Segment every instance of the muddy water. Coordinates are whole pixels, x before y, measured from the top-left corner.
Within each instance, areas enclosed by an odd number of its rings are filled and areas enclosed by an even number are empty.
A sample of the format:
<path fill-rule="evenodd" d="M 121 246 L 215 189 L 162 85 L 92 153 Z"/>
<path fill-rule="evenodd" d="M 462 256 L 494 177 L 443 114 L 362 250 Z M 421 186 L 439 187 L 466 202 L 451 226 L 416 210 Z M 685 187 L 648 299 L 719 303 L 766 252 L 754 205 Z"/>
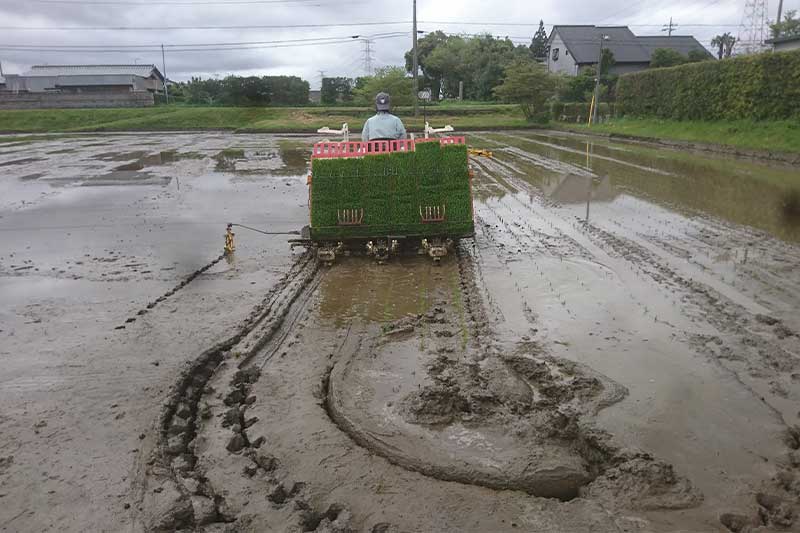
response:
<path fill-rule="evenodd" d="M 130 529 L 131 473 L 150 438 L 160 404 L 180 366 L 235 330 L 293 260 L 285 238 L 237 231 L 235 258 L 217 263 L 172 294 L 189 275 L 221 254 L 226 222 L 236 222 L 273 231 L 297 230 L 307 221 L 305 169 L 280 157 L 279 138 L 222 134 L 178 135 L 113 135 L 70 137 L 0 145 L 0 283 L 0 464 L 0 529 L 11 531 L 69 530 L 73 531 Z M 232 171 L 217 172 L 215 154 L 233 148 L 245 152 Z M 235 167 L 249 164 L 246 176 Z M 147 305 L 171 293 L 151 309 Z"/>
<path fill-rule="evenodd" d="M 697 516 L 749 504 L 750 492 L 772 476 L 786 449 L 782 439 L 787 426 L 798 423 L 797 337 L 761 328 L 758 316 L 774 316 L 797 329 L 798 279 L 795 267 L 800 257 L 797 245 L 799 227 L 784 205 L 800 186 L 796 169 L 613 143 L 595 143 L 572 136 L 536 133 L 474 135 L 472 143 L 494 150 L 495 160 L 477 159 L 478 222 L 477 249 L 490 302 L 501 315 L 498 325 L 509 338 L 526 334 L 552 347 L 553 353 L 587 364 L 630 389 L 630 397 L 600 413 L 597 421 L 623 443 L 651 451 L 668 460 L 702 489 L 706 499 Z M 725 356 L 704 341 L 718 338 Z M 786 358 L 786 364 L 774 368 L 772 357 Z"/>
<path fill-rule="evenodd" d="M 501 142 L 501 153 L 511 152 L 515 148 L 521 148 L 530 156 L 538 156 L 589 171 L 601 178 L 607 178 L 611 194 L 625 193 L 688 215 L 711 215 L 730 222 L 758 228 L 775 237 L 796 242 L 800 240 L 800 220 L 797 215 L 797 195 L 800 191 L 797 167 L 767 164 L 734 158 L 729 156 L 697 155 L 690 152 L 652 148 L 631 144 L 611 143 L 555 134 L 528 133 L 524 134 L 492 135 L 485 138 Z M 533 183 L 554 178 L 540 172 L 527 176 Z M 576 192 L 567 203 L 580 203 L 586 199 Z"/>
<path fill-rule="evenodd" d="M 144 529 L 150 512 L 200 530 L 335 530 L 334 523 L 360 531 L 726 531 L 726 523 L 791 528 L 797 460 L 785 457 L 800 441 L 786 434 L 800 412 L 800 286 L 798 232 L 794 219 L 796 169 L 542 132 L 486 133 L 470 135 L 471 144 L 494 150 L 495 159 L 475 159 L 476 236 L 437 268 L 424 257 L 403 257 L 380 266 L 363 257 L 343 257 L 332 269 L 314 270 L 280 238 L 237 231 L 237 252 L 181 286 L 181 280 L 219 255 L 225 223 L 234 221 L 274 231 L 296 230 L 307 221 L 306 179 L 310 138 L 216 134 L 70 137 L 0 145 L 0 232 L 6 250 L 0 255 L 0 404 L 0 524 L 11 531 Z M 181 389 L 164 436 L 155 430 L 179 374 L 199 361 L 203 387 Z M 159 473 L 151 454 L 177 434 L 198 438 Z M 208 350 L 239 330 L 247 333 L 228 349 Z M 194 429 L 179 420 L 188 410 Z"/>

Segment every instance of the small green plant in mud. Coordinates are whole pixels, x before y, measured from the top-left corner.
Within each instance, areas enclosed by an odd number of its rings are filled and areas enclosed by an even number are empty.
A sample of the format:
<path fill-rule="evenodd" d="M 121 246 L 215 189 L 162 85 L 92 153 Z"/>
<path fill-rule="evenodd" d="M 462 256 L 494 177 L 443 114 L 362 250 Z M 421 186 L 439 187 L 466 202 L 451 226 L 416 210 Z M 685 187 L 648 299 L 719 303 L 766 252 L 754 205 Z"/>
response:
<path fill-rule="evenodd" d="M 235 170 L 235 160 L 245 158 L 244 149 L 227 148 L 215 155 L 214 158 L 217 162 L 216 169 L 219 171 L 230 171 Z"/>
<path fill-rule="evenodd" d="M 227 148 L 219 152 L 216 157 L 218 158 L 235 159 L 239 159 L 244 158 L 244 150 L 237 148 Z"/>

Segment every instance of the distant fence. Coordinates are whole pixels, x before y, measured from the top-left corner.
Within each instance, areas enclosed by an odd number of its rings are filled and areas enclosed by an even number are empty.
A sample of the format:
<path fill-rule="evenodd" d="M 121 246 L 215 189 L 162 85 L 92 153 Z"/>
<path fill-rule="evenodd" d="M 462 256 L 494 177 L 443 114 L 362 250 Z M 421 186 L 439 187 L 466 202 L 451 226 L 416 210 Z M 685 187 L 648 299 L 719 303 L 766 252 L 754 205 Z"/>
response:
<path fill-rule="evenodd" d="M 64 108 L 125 108 L 154 106 L 154 94 L 147 92 L 136 92 L 110 93 L 83 93 L 79 94 L 57 93 L 0 93 L 0 109 L 41 109 Z"/>

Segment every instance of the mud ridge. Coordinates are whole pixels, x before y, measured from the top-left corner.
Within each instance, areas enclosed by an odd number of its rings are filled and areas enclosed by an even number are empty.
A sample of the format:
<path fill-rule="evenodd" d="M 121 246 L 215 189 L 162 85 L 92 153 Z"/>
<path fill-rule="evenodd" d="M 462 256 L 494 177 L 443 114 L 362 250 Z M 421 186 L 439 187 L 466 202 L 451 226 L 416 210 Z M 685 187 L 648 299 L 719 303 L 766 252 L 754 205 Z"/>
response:
<path fill-rule="evenodd" d="M 145 315 L 163 301 L 172 296 L 177 292 L 185 287 L 200 275 L 204 273 L 222 260 L 226 254 L 221 254 L 220 256 L 193 272 L 183 279 L 180 283 L 151 302 L 149 302 L 145 308 L 138 311 L 135 316 L 128 318 L 125 323 L 114 328 L 116 330 L 126 329 L 126 324 L 134 323 L 138 316 Z"/>
<path fill-rule="evenodd" d="M 225 523 L 234 521 L 236 517 L 226 514 L 223 498 L 214 492 L 203 475 L 195 470 L 197 458 L 194 454 L 194 442 L 198 426 L 209 413 L 201 404 L 202 395 L 213 392 L 206 384 L 226 358 L 231 358 L 233 350 L 257 328 L 264 328 L 266 338 L 278 328 L 270 325 L 281 321 L 287 310 L 284 306 L 276 310 L 284 293 L 289 290 L 295 294 L 288 298 L 293 301 L 316 271 L 316 263 L 310 254 L 303 254 L 242 324 L 236 334 L 202 353 L 197 359 L 188 363 L 169 392 L 157 424 L 158 434 L 156 447 L 146 465 L 140 500 L 146 530 L 164 531 L 218 522 Z M 270 339 L 258 340 L 250 345 L 253 350 L 257 350 Z M 303 280 L 298 284 L 293 282 L 298 279 Z M 252 357 L 251 351 L 246 357 Z"/>
<path fill-rule="evenodd" d="M 238 354 L 238 364 L 221 363 L 213 378 L 215 383 L 227 383 L 225 391 L 216 394 L 215 398 L 207 397 L 208 416 L 203 421 L 204 436 L 202 460 L 208 469 L 205 473 L 221 483 L 229 482 L 225 489 L 233 503 L 226 507 L 229 516 L 236 516 L 234 528 L 247 526 L 253 519 L 257 520 L 262 517 L 249 515 L 246 507 L 235 508 L 255 488 L 266 497 L 266 501 L 283 514 L 283 520 L 291 525 L 299 531 L 350 532 L 350 513 L 344 505 L 333 503 L 324 508 L 315 508 L 307 492 L 305 482 L 294 480 L 291 474 L 265 446 L 267 439 L 264 435 L 255 436 L 250 434 L 258 420 L 257 416 L 248 416 L 248 411 L 259 399 L 250 391 L 262 376 L 262 370 L 276 354 L 286 355 L 291 343 L 287 343 L 287 338 L 304 315 L 324 276 L 316 267 L 294 281 L 296 288 L 288 290 L 285 297 L 276 306 L 275 319 L 267 322 L 252 331 L 233 348 L 232 352 Z M 230 482 L 230 475 L 238 469 L 246 480 L 242 486 Z M 219 425 L 231 433 L 217 431 L 215 419 L 220 419 Z M 219 445 L 221 435 L 224 448 Z M 227 460 L 219 454 L 227 454 Z"/>

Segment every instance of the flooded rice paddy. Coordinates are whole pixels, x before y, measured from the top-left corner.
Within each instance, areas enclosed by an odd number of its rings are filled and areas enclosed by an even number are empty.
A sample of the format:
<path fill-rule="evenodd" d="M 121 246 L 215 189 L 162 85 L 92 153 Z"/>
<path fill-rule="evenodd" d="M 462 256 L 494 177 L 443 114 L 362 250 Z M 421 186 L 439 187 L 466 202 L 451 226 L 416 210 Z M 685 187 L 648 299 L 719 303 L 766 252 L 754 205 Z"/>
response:
<path fill-rule="evenodd" d="M 493 158 L 473 157 L 476 232 L 437 267 L 421 256 L 398 257 L 381 266 L 359 255 L 343 257 L 329 270 L 279 236 L 237 230 L 235 255 L 220 259 L 226 223 L 235 222 L 277 233 L 297 230 L 307 223 L 308 158 L 313 137 L 210 133 L 68 136 L 0 142 L 0 362 L 0 531 L 68 530 L 197 531 L 773 531 L 800 527 L 800 313 L 800 171 L 795 167 L 547 132 L 469 133 L 469 144 L 493 151 Z"/>

